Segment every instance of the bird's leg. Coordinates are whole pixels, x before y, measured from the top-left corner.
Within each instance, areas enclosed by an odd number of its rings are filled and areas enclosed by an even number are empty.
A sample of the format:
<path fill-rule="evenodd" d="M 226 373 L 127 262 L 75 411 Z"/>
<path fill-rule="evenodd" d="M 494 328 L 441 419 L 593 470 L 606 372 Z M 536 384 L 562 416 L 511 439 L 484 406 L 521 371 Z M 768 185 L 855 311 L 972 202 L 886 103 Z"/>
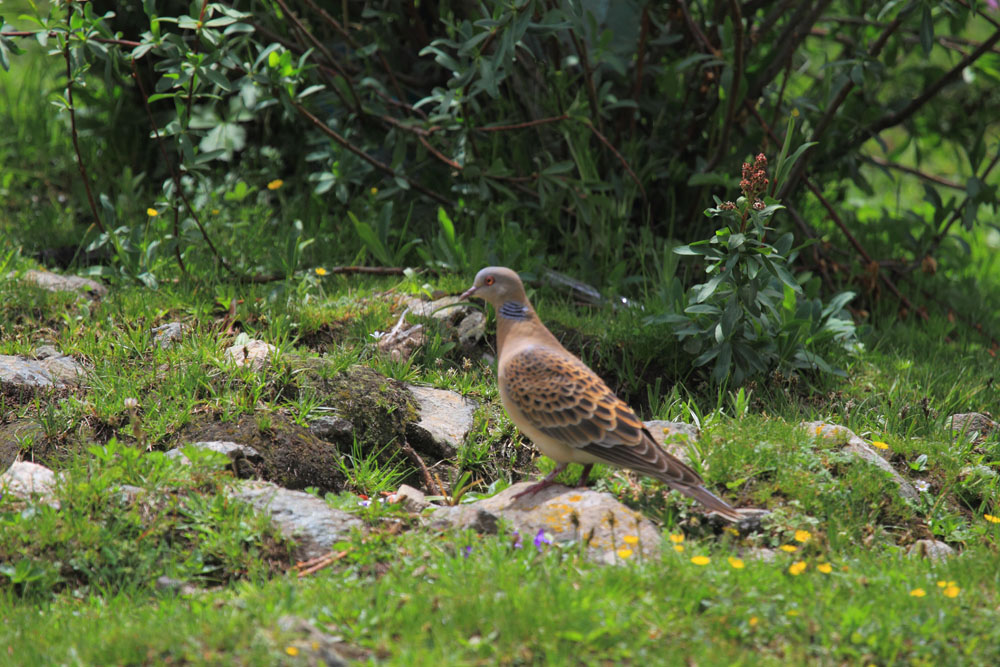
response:
<path fill-rule="evenodd" d="M 566 468 L 568 464 L 564 462 L 556 464 L 558 465 L 544 478 L 513 497 L 514 500 L 518 499 L 524 496 L 533 494 L 544 488 L 548 487 L 554 483 L 554 478 Z"/>
<path fill-rule="evenodd" d="M 590 463 L 584 465 L 579 479 L 576 486 L 581 487 L 586 487 L 588 482 L 588 478 L 592 468 L 594 464 Z"/>

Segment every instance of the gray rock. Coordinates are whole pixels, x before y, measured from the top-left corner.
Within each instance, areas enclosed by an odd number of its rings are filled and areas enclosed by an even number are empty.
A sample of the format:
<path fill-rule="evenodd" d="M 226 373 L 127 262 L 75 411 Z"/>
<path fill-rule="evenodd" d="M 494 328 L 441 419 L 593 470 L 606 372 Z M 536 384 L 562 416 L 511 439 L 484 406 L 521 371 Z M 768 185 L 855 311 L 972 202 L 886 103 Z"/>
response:
<path fill-rule="evenodd" d="M 650 420 L 643 423 L 656 441 L 670 453 L 686 464 L 690 464 L 689 452 L 686 443 L 698 441 L 699 437 L 698 429 L 693 425 L 681 422 L 674 422 L 662 420 Z"/>
<path fill-rule="evenodd" d="M 58 508 L 58 502 L 54 498 L 54 490 L 57 479 L 53 471 L 43 466 L 30 462 L 20 461 L 14 463 L 0 478 L 0 491 L 25 500 L 38 496 L 43 501 Z"/>
<path fill-rule="evenodd" d="M 41 345 L 35 349 L 34 355 L 36 359 L 40 360 L 55 357 L 59 357 L 63 356 L 55 346 L 51 345 Z"/>
<path fill-rule="evenodd" d="M 430 502 L 426 500 L 426 495 L 421 491 L 409 485 L 403 484 L 390 498 L 389 502 L 396 503 L 401 503 L 404 508 L 409 512 L 416 514 L 423 512 L 423 510 L 431 506 Z"/>
<path fill-rule="evenodd" d="M 942 561 L 956 554 L 955 549 L 941 541 L 930 539 L 921 539 L 913 543 L 907 552 L 910 557 L 922 557 L 930 559 L 932 561 Z"/>
<path fill-rule="evenodd" d="M 406 437 L 416 449 L 440 460 L 454 457 L 458 448 L 463 444 L 474 423 L 474 414 L 478 403 L 455 392 L 435 388 L 406 385 L 418 403 L 419 421 L 407 425 Z"/>
<path fill-rule="evenodd" d="M 987 415 L 980 413 L 963 413 L 953 415 L 948 418 L 945 423 L 947 427 L 951 429 L 955 435 L 965 434 L 971 440 L 975 440 L 988 435 L 1000 426 L 997 422 L 993 420 Z"/>
<path fill-rule="evenodd" d="M 155 334 L 152 342 L 159 345 L 163 349 L 168 349 L 174 342 L 182 339 L 184 331 L 184 325 L 179 322 L 170 322 L 154 328 L 150 331 Z"/>
<path fill-rule="evenodd" d="M 259 511 L 269 514 L 273 522 L 284 536 L 297 542 L 296 557 L 302 560 L 314 558 L 328 553 L 336 542 L 346 539 L 353 530 L 364 528 L 361 520 L 346 512 L 329 507 L 323 500 L 304 492 L 288 490 L 267 482 L 247 482 L 233 488 L 227 492 L 233 498 L 249 503 Z"/>
<path fill-rule="evenodd" d="M 145 493 L 145 489 L 133 485 L 125 484 L 118 487 L 117 491 L 120 503 L 124 505 L 129 505 L 135 502 L 141 495 Z"/>
<path fill-rule="evenodd" d="M 843 449 L 874 465 L 887 472 L 897 485 L 900 496 L 909 500 L 917 500 L 919 495 L 915 488 L 906 480 L 869 444 L 845 427 L 830 424 L 820 421 L 804 422 L 800 425 L 809 431 L 811 435 L 828 439 L 833 439 L 843 444 Z"/>
<path fill-rule="evenodd" d="M 475 310 L 463 318 L 457 326 L 455 331 L 459 341 L 462 345 L 466 346 L 474 344 L 484 337 L 485 333 L 486 317 L 482 311 Z"/>
<path fill-rule="evenodd" d="M 20 279 L 47 290 L 55 292 L 73 292 L 82 293 L 91 298 L 100 298 L 106 296 L 108 288 L 91 279 L 74 276 L 66 276 L 46 271 L 36 270 L 29 270 L 20 275 Z M 18 277 L 16 272 L 11 272 L 6 276 L 10 279 Z"/>
<path fill-rule="evenodd" d="M 278 618 L 276 625 L 278 631 L 299 636 L 291 641 L 285 640 L 282 644 L 296 648 L 301 659 L 311 665 L 322 665 L 326 667 L 347 667 L 350 663 L 343 653 L 350 653 L 356 659 L 363 659 L 367 657 L 368 651 L 360 651 L 344 643 L 341 637 L 324 632 L 311 622 L 303 618 L 288 615 Z"/>
<path fill-rule="evenodd" d="M 256 370 L 260 370 L 272 363 L 274 355 L 278 351 L 276 347 L 261 340 L 255 339 L 250 339 L 243 343 L 234 345 L 225 350 L 224 359 L 238 366 L 249 366 Z"/>
<path fill-rule="evenodd" d="M 310 422 L 309 427 L 310 432 L 317 437 L 328 442 L 336 442 L 353 438 L 354 432 L 354 425 L 348 420 L 340 417 L 332 416 L 321 416 Z"/>
<path fill-rule="evenodd" d="M 196 594 L 200 591 L 196 586 L 184 581 L 163 575 L 156 579 L 155 586 L 158 590 L 165 591 L 171 591 L 180 595 L 188 596 Z"/>
<path fill-rule="evenodd" d="M 228 456 L 231 460 L 236 461 L 243 459 L 257 461 L 261 460 L 261 456 L 257 450 L 249 446 L 229 441 L 204 441 L 200 442 L 192 442 L 187 446 L 214 451 Z M 172 459 L 180 459 L 182 463 L 189 464 L 190 462 L 179 447 L 168 451 L 165 456 Z"/>
<path fill-rule="evenodd" d="M 431 516 L 432 526 L 439 529 L 454 528 L 470 528 L 479 532 L 496 532 L 500 519 L 505 520 L 517 531 L 525 548 L 534 548 L 533 541 L 540 532 L 555 544 L 582 542 L 588 558 L 598 562 L 614 564 L 636 559 L 658 557 L 661 552 L 661 534 L 652 522 L 622 504 L 609 494 L 555 485 L 543 489 L 534 494 L 515 499 L 515 495 L 527 488 L 532 483 L 524 482 L 515 485 L 492 497 L 472 503 L 435 509 Z"/>
<path fill-rule="evenodd" d="M 432 317 L 440 321 L 457 321 L 478 310 L 473 308 L 468 302 L 464 302 L 457 296 L 447 296 L 431 301 L 425 301 L 418 297 L 409 297 L 403 300 L 401 304 L 410 310 L 415 316 Z"/>
<path fill-rule="evenodd" d="M 77 383 L 85 372 L 84 368 L 71 357 L 62 355 L 57 352 L 55 356 L 47 356 L 37 359 L 8 355 L 0 355 L 0 385 L 4 385 L 20 391 L 31 392 L 40 389 L 61 389 Z M 51 351 L 43 348 L 42 352 L 46 354 Z"/>

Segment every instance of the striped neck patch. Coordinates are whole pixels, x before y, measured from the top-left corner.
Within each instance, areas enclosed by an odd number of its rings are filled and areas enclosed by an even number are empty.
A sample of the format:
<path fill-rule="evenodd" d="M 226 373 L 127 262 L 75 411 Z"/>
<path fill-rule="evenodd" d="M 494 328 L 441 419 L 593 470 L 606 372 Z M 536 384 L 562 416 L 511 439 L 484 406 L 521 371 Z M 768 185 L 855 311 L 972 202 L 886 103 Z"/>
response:
<path fill-rule="evenodd" d="M 506 318 L 517 320 L 522 320 L 527 319 L 529 311 L 525 305 L 514 301 L 506 301 L 501 307 L 498 312 L 499 315 Z"/>

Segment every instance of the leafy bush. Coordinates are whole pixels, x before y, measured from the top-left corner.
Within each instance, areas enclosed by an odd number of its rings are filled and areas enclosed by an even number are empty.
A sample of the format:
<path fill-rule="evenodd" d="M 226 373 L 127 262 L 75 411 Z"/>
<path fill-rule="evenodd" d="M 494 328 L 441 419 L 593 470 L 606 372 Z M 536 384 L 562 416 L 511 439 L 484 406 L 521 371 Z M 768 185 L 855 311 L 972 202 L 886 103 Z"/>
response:
<path fill-rule="evenodd" d="M 706 274 L 712 276 L 707 282 L 692 286 L 681 314 L 664 314 L 649 318 L 652 323 L 663 322 L 672 324 L 686 351 L 695 356 L 694 367 L 715 362 L 710 378 L 719 385 L 730 378 L 737 384 L 753 374 L 762 374 L 774 368 L 813 369 L 829 373 L 836 372 L 820 355 L 819 350 L 830 344 L 856 345 L 854 322 L 842 309 L 855 295 L 850 292 L 839 293 L 825 307 L 820 299 L 802 299 L 802 288 L 787 268 L 794 256 L 792 233 L 785 233 L 769 244 L 765 236 L 774 230 L 766 224 L 782 206 L 766 192 L 775 188 L 766 176 L 767 158 L 760 153 L 753 162 L 742 165 L 741 195 L 736 202 L 717 200 L 717 207 L 705 210 L 706 216 L 724 223 L 711 238 L 673 249 L 679 255 L 704 258 Z M 787 141 L 777 165 L 778 183 L 809 144 L 804 144 L 787 160 Z"/>

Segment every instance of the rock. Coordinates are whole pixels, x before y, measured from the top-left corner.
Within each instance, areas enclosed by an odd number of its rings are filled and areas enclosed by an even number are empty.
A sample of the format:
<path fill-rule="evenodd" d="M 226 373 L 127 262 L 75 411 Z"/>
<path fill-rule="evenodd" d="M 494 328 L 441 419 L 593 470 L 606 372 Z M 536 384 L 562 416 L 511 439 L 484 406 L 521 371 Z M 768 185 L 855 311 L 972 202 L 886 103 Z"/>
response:
<path fill-rule="evenodd" d="M 45 431 L 38 422 L 28 419 L 19 419 L 8 424 L 0 425 L 0 470 L 5 470 L 21 457 L 27 447 L 32 447 L 46 438 Z"/>
<path fill-rule="evenodd" d="M 418 324 L 409 327 L 405 326 L 404 318 L 401 317 L 398 325 L 387 333 L 376 332 L 377 338 L 377 347 L 379 351 L 387 355 L 396 362 L 409 358 L 416 349 L 423 345 L 426 339 L 423 330 L 423 325 Z"/>
<path fill-rule="evenodd" d="M 235 471 L 239 477 L 253 477 L 270 481 L 289 489 L 317 488 L 321 493 L 338 492 L 344 488 L 345 477 L 340 453 L 335 445 L 319 439 L 304 427 L 294 423 L 290 417 L 279 412 L 262 412 L 255 415 L 240 415 L 231 421 L 217 421 L 213 415 L 196 415 L 170 438 L 171 446 L 181 448 L 190 443 L 221 441 L 243 445 L 260 454 L 260 459 L 243 457 L 234 462 Z"/>
<path fill-rule="evenodd" d="M 694 426 L 683 422 L 673 422 L 662 420 L 650 420 L 643 423 L 656 441 L 670 453 L 686 464 L 690 464 L 690 459 L 686 442 L 697 442 L 699 437 L 698 429 Z"/>
<path fill-rule="evenodd" d="M 54 472 L 43 466 L 30 462 L 20 461 L 14 463 L 0 478 L 0 491 L 26 500 L 36 495 L 49 504 L 58 507 L 58 502 L 54 498 L 54 488 L 57 480 Z"/>
<path fill-rule="evenodd" d="M 214 451 L 227 456 L 235 463 L 248 460 L 258 462 L 262 460 L 260 453 L 252 447 L 229 441 L 203 441 L 190 443 L 186 446 Z M 179 447 L 166 452 L 165 457 L 173 459 L 179 459 L 184 464 L 190 464 L 189 460 Z M 250 476 L 248 470 L 241 470 L 240 477 Z"/>
<path fill-rule="evenodd" d="M 31 283 L 45 290 L 56 292 L 71 292 L 82 293 L 92 299 L 106 296 L 108 288 L 91 279 L 74 276 L 65 276 L 47 271 L 35 270 L 28 270 L 19 276 L 21 280 Z M 17 272 L 11 272 L 7 274 L 8 279 L 18 278 Z"/>
<path fill-rule="evenodd" d="M 399 487 L 396 493 L 389 497 L 389 502 L 396 503 L 401 503 L 404 508 L 410 513 L 419 514 L 425 509 L 431 506 L 430 502 L 426 500 L 426 495 L 421 491 L 409 485 L 404 484 Z"/>
<path fill-rule="evenodd" d="M 153 343 L 158 345 L 163 349 L 168 349 L 174 342 L 182 339 L 184 331 L 184 327 L 182 323 L 178 322 L 170 322 L 154 328 L 150 331 L 154 334 Z"/>
<path fill-rule="evenodd" d="M 485 333 L 486 317 L 483 312 L 476 310 L 466 316 L 460 321 L 455 330 L 457 336 L 460 344 L 464 346 L 470 346 L 474 344 L 484 337 Z"/>
<path fill-rule="evenodd" d="M 496 532 L 499 520 L 506 520 L 520 536 L 525 548 L 533 548 L 532 540 L 542 531 L 543 536 L 555 544 L 583 542 L 589 559 L 608 564 L 622 563 L 627 559 L 659 557 L 661 550 L 661 534 L 652 522 L 622 504 L 609 494 L 555 485 L 543 489 L 534 494 L 517 499 L 513 497 L 532 484 L 523 481 L 490 498 L 471 503 L 435 509 L 431 516 L 432 526 L 438 528 L 468 528 L 485 533 Z"/>
<path fill-rule="evenodd" d="M 15 392 L 32 393 L 40 389 L 63 389 L 78 382 L 85 372 L 84 368 L 71 357 L 62 355 L 57 352 L 53 355 L 49 354 L 55 349 L 45 345 L 40 351 L 47 356 L 36 359 L 30 359 L 26 357 L 7 355 L 0 355 L 0 387 L 11 389 Z"/>
<path fill-rule="evenodd" d="M 354 425 L 348 420 L 340 417 L 330 416 L 321 416 L 312 421 L 309 425 L 309 430 L 312 434 L 321 439 L 330 442 L 342 442 L 346 440 L 349 443 L 353 439 L 354 431 Z"/>
<path fill-rule="evenodd" d="M 425 301 L 415 296 L 404 299 L 401 304 L 413 314 L 420 317 L 430 317 L 443 322 L 450 322 L 459 321 L 478 309 L 474 309 L 467 301 L 463 301 L 457 296 L 447 296 L 431 301 Z"/>
<path fill-rule="evenodd" d="M 321 556 L 330 551 L 334 544 L 347 538 L 353 530 L 364 528 L 361 520 L 346 512 L 329 507 L 323 500 L 304 492 L 288 490 L 267 482 L 246 482 L 226 492 L 231 497 L 249 503 L 259 511 L 270 515 L 272 521 L 285 538 L 296 540 L 297 545 L 295 554 L 300 561 Z"/>
<path fill-rule="evenodd" d="M 917 500 L 919 492 L 906 480 L 869 444 L 845 427 L 829 424 L 819 421 L 804 422 L 800 425 L 809 431 L 813 436 L 833 439 L 844 444 L 843 449 L 874 465 L 887 472 L 897 485 L 900 496 L 908 500 Z"/>
<path fill-rule="evenodd" d="M 185 596 L 197 594 L 199 590 L 196 586 L 184 581 L 163 575 L 157 578 L 155 585 L 157 590 L 174 592 L 179 595 L 185 595 Z"/>
<path fill-rule="evenodd" d="M 956 554 L 955 549 L 941 541 L 930 539 L 919 539 L 908 549 L 908 556 L 913 557 L 919 556 L 927 558 L 933 561 L 942 561 Z"/>
<path fill-rule="evenodd" d="M 956 436 L 964 434 L 972 441 L 983 439 L 1000 426 L 997 422 L 991 419 L 988 415 L 980 413 L 964 413 L 951 415 L 945 422 L 946 427 L 950 428 Z"/>
<path fill-rule="evenodd" d="M 135 502 L 141 495 L 145 493 L 145 489 L 133 485 L 125 484 L 118 487 L 116 490 L 118 494 L 119 500 L 122 505 L 129 505 Z"/>
<path fill-rule="evenodd" d="M 277 350 L 275 346 L 258 339 L 250 339 L 242 343 L 231 346 L 224 353 L 224 359 L 233 363 L 238 366 L 249 366 L 255 370 L 260 370 L 266 367 L 273 361 L 273 357 Z"/>
<path fill-rule="evenodd" d="M 474 414 L 478 403 L 453 391 L 413 385 L 406 385 L 418 403 L 418 421 L 407 424 L 406 430 L 407 440 L 419 451 L 439 460 L 453 458 L 474 424 Z"/>
<path fill-rule="evenodd" d="M 368 662 L 369 652 L 345 643 L 340 636 L 330 634 L 321 630 L 309 620 L 295 616 L 287 615 L 279 618 L 276 623 L 277 630 L 285 634 L 299 635 L 290 641 L 282 637 L 282 644 L 287 652 L 288 646 L 297 649 L 298 659 L 310 665 L 322 665 L 326 667 L 347 667 L 351 660 Z"/>

